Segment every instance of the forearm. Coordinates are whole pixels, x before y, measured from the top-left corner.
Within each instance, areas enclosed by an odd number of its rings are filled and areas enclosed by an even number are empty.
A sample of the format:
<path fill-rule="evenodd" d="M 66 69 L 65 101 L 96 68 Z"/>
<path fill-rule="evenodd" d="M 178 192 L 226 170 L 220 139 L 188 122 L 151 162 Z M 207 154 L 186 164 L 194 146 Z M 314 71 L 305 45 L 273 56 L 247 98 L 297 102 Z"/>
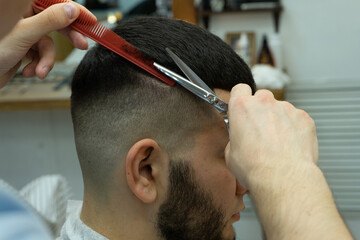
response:
<path fill-rule="evenodd" d="M 266 234 L 268 240 L 277 239 L 344 239 L 353 239 L 337 210 L 331 192 L 321 171 L 316 165 L 310 166 L 306 170 L 299 173 L 263 173 L 262 178 L 258 179 L 254 176 L 254 181 L 249 183 L 250 195 L 256 207 L 257 212 Z M 288 176 L 285 179 L 284 174 Z"/>

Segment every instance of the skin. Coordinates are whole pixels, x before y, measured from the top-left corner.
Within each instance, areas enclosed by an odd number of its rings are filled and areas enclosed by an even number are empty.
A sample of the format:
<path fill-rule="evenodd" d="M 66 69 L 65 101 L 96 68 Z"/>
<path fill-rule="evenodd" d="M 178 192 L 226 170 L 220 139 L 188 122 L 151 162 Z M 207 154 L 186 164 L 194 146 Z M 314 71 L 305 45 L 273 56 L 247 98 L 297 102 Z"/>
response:
<path fill-rule="evenodd" d="M 2 24 L 0 31 L 1 36 L 0 45 L 0 88 L 6 85 L 15 74 L 20 66 L 23 59 L 27 58 L 31 60 L 29 64 L 24 68 L 23 73 L 24 77 L 31 77 L 36 76 L 42 79 L 45 78 L 54 65 L 55 59 L 55 50 L 53 40 L 46 35 L 53 31 L 57 30 L 69 39 L 76 48 L 83 49 L 87 49 L 88 45 L 86 39 L 79 33 L 66 27 L 76 20 L 80 13 L 80 8 L 96 19 L 90 12 L 80 5 L 75 3 L 70 3 L 56 4 L 48 8 L 39 14 L 35 15 L 30 5 L 31 1 L 21 1 L 17 0 L 13 1 L 1 2 L 8 8 L 2 7 L 0 11 L 1 22 L 7 22 L 8 24 Z M 7 19 L 7 14 L 17 12 Z M 23 15 L 25 18 L 18 21 Z M 17 9 L 12 11 L 10 9 Z"/>
<path fill-rule="evenodd" d="M 243 197 L 247 190 L 239 184 L 236 178 L 226 166 L 224 150 L 228 142 L 228 134 L 224 123 L 221 118 L 217 126 L 198 137 L 195 143 L 195 148 L 191 152 L 192 160 L 191 162 L 195 170 L 195 174 L 197 178 L 198 184 L 212 195 L 215 205 L 220 207 L 224 211 L 226 224 L 223 233 L 223 239 L 233 239 L 234 235 L 233 223 L 239 220 L 239 214 L 245 207 L 243 201 Z"/>
<path fill-rule="evenodd" d="M 234 231 L 232 225 L 234 222 L 238 221 L 240 217 L 239 214 L 245 207 L 243 201 L 243 196 L 247 193 L 247 189 L 240 185 L 236 178 L 226 165 L 224 150 L 229 140 L 227 130 L 223 120 L 220 117 L 218 122 L 211 131 L 208 131 L 197 138 L 195 145 L 199 147 L 193 149 L 190 154 L 192 157 L 192 163 L 194 167 L 198 182 L 203 188 L 212 193 L 215 204 L 225 211 L 225 219 L 226 223 L 223 234 L 224 239 L 232 239 L 234 236 Z M 227 91 L 219 89 L 215 89 L 215 93 L 223 100 L 227 102 L 230 97 L 230 93 Z"/>
<path fill-rule="evenodd" d="M 314 123 L 304 111 L 295 108 L 289 103 L 276 101 L 269 91 L 258 91 L 253 97 L 249 86 L 240 84 L 232 90 L 229 103 L 230 139 L 229 144 L 224 122 L 220 116 L 209 130 L 198 135 L 194 144 L 194 148 L 181 157 L 189 160 L 195 172 L 196 182 L 199 186 L 211 195 L 214 205 L 222 211 L 224 227 L 222 233 L 222 239 L 233 239 L 234 231 L 232 224 L 240 218 L 237 213 L 243 209 L 243 196 L 247 191 L 243 186 L 248 189 L 268 239 L 353 239 L 337 211 L 331 192 L 321 171 L 317 166 L 318 154 L 316 133 Z M 167 198 L 169 157 L 153 139 L 143 139 L 135 144 L 129 151 L 124 162 L 119 168 L 113 185 L 115 190 L 108 195 L 109 201 L 98 204 L 91 198 L 93 193 L 85 191 L 84 203 L 81 218 L 92 229 L 111 239 L 142 239 L 145 235 L 148 239 L 161 240 L 155 227 L 159 208 Z M 217 95 L 227 101 L 228 93 L 216 90 Z M 132 231 L 135 224 L 139 231 Z M 226 144 L 225 156 L 223 151 Z"/>
<path fill-rule="evenodd" d="M 161 239 L 156 228 L 157 215 L 160 207 L 168 198 L 169 178 L 169 156 L 153 139 L 144 139 L 134 144 L 116 171 L 116 176 L 105 198 L 109 200 L 99 203 L 95 198 L 95 193 L 85 188 L 84 202 L 81 217 L 82 221 L 97 232 L 111 239 L 143 239 L 145 235 L 147 239 Z M 218 117 L 207 131 L 198 134 L 195 138 L 194 146 L 190 151 L 183 154 L 180 158 L 189 161 L 194 170 L 195 182 L 202 189 L 211 195 L 214 205 L 222 211 L 224 215 L 222 221 L 224 225 L 222 236 L 226 240 L 234 238 L 234 231 L 232 224 L 240 219 L 239 212 L 244 209 L 243 197 L 248 191 L 240 185 L 233 174 L 226 166 L 224 151 L 229 139 L 225 124 L 222 118 L 219 114 Z M 225 91 L 220 92 L 216 89 L 217 94 L 223 99 L 229 98 L 229 92 Z M 133 231 L 135 225 L 138 231 Z"/>
<path fill-rule="evenodd" d="M 157 224 L 159 232 L 164 239 L 169 240 L 182 240 L 195 239 L 218 240 L 222 239 L 225 222 L 224 219 L 225 215 L 225 211 L 215 204 L 211 192 L 205 190 L 195 179 L 195 170 L 188 159 L 177 159 L 170 162 L 170 172 L 169 179 L 170 183 L 167 198 L 160 207 L 157 219 Z"/>
<path fill-rule="evenodd" d="M 331 192 L 321 171 L 317 166 L 318 158 L 318 146 L 314 122 L 307 113 L 296 108 L 287 102 L 276 101 L 271 92 L 262 90 L 252 96 L 251 89 L 246 85 L 240 84 L 232 89 L 229 105 L 230 142 L 226 150 L 226 160 L 229 167 L 236 176 L 241 184 L 247 187 L 255 205 L 257 212 L 268 239 L 353 239 L 337 210 Z"/>

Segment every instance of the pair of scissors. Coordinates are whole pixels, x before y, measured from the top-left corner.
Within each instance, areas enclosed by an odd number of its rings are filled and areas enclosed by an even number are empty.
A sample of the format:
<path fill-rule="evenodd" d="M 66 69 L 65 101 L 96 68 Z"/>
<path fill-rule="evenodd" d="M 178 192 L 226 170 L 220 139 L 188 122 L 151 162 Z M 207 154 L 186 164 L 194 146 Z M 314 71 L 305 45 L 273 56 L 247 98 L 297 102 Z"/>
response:
<path fill-rule="evenodd" d="M 156 68 L 172 79 L 186 89 L 200 98 L 207 102 L 219 112 L 223 118 L 226 125 L 228 132 L 229 130 L 229 124 L 227 112 L 228 110 L 228 104 L 216 96 L 215 92 L 209 87 L 207 85 L 201 78 L 197 76 L 195 72 L 191 70 L 191 68 L 186 65 L 179 57 L 168 48 L 165 49 L 169 55 L 176 64 L 185 75 L 189 79 L 186 79 L 183 77 L 166 68 L 155 62 L 154 65 Z"/>

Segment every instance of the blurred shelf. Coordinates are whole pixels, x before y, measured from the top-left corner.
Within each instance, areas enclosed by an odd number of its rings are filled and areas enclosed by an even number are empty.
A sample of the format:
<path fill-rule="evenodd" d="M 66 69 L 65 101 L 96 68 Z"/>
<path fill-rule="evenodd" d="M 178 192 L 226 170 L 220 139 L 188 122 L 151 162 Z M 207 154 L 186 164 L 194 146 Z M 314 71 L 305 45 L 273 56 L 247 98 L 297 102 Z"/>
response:
<path fill-rule="evenodd" d="M 120 19 L 118 19 L 119 21 L 122 17 L 122 12 L 120 8 L 109 8 L 111 9 L 98 10 L 90 9 L 91 12 L 96 16 L 97 20 L 101 22 L 106 21 L 107 21 L 109 16 L 111 15 L 115 15 L 119 16 L 120 13 Z"/>
<path fill-rule="evenodd" d="M 197 11 L 198 17 L 202 18 L 204 23 L 205 28 L 208 29 L 209 25 L 209 18 L 212 16 L 216 15 L 233 14 L 255 13 L 258 13 L 269 12 L 273 14 L 274 23 L 275 27 L 275 31 L 278 32 L 279 30 L 279 23 L 280 15 L 283 10 L 283 8 L 280 4 L 279 6 L 270 8 L 252 8 L 246 9 L 226 10 L 218 12 L 208 10 L 204 11 L 200 10 Z"/>
<path fill-rule="evenodd" d="M 234 10 L 225 10 L 220 12 L 210 11 L 198 11 L 198 15 L 201 17 L 213 15 L 218 15 L 236 13 L 236 14 L 247 13 L 266 12 L 271 12 L 273 13 L 280 12 L 283 10 L 282 6 L 278 6 L 280 7 L 272 8 L 264 8 L 254 9 L 240 10 L 242 9 Z"/>
<path fill-rule="evenodd" d="M 64 86 L 58 90 L 53 90 L 54 86 L 58 85 L 58 82 L 43 82 L 39 83 L 33 83 L 29 84 L 25 83 L 11 83 L 0 91 L 0 111 L 32 110 L 57 109 L 66 109 L 70 108 L 70 101 L 71 91 L 68 86 Z"/>

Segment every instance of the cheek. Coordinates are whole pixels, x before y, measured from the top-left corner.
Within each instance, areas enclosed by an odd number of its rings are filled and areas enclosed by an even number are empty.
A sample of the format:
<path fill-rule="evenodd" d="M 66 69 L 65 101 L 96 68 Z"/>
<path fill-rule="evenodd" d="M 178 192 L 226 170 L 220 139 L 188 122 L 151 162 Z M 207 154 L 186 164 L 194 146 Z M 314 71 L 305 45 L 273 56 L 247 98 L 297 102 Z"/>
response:
<path fill-rule="evenodd" d="M 234 201 L 236 201 L 236 180 L 233 174 L 226 167 L 222 166 L 221 167 L 217 166 L 208 167 L 204 167 L 202 172 L 197 175 L 202 179 L 198 179 L 202 182 L 203 187 L 212 193 L 214 200 L 215 204 L 222 207 L 223 209 L 230 208 L 234 206 Z"/>
<path fill-rule="evenodd" d="M 232 224 L 227 224 L 224 229 L 222 236 L 222 239 L 226 240 L 230 240 L 234 239 L 235 235 L 235 232 L 233 227 Z"/>
<path fill-rule="evenodd" d="M 234 201 L 235 198 L 236 200 L 236 182 L 235 178 L 232 174 L 231 172 L 226 169 L 225 171 L 219 172 L 215 178 L 214 177 L 215 181 L 214 185 L 216 186 L 216 190 L 215 188 L 214 191 L 219 199 L 221 205 L 230 206 L 233 204 L 229 204 Z"/>

